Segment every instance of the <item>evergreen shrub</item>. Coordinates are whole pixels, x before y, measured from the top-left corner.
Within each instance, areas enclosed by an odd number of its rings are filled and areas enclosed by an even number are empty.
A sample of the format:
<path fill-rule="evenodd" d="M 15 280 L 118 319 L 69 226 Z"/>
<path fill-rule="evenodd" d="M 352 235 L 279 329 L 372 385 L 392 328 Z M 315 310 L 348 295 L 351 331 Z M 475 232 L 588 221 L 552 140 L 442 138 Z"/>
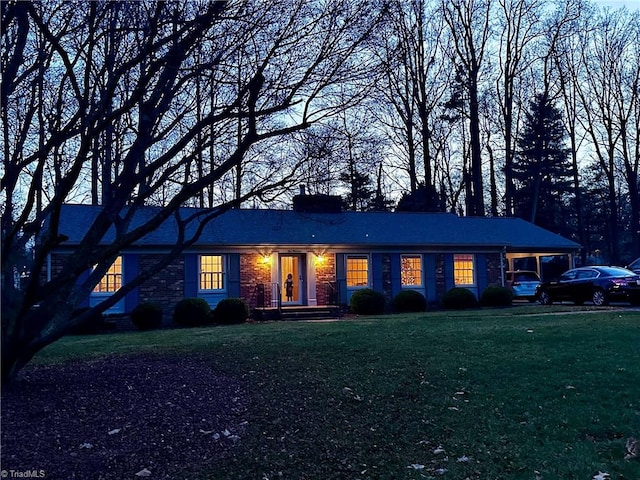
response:
<path fill-rule="evenodd" d="M 486 306 L 494 307 L 511 306 L 513 299 L 513 292 L 508 288 L 498 285 L 491 285 L 484 290 L 481 295 L 481 305 Z"/>
<path fill-rule="evenodd" d="M 249 315 L 249 308 L 246 302 L 240 298 L 225 298 L 220 301 L 214 310 L 213 315 L 215 322 L 221 324 L 237 324 L 246 322 Z"/>
<path fill-rule="evenodd" d="M 173 321 L 179 325 L 188 326 L 201 326 L 211 324 L 213 320 L 210 306 L 203 298 L 185 298 L 176 304 L 173 314 Z"/>
<path fill-rule="evenodd" d="M 401 313 L 422 312 L 426 311 L 427 305 L 425 296 L 414 290 L 403 290 L 394 297 L 392 304 L 394 312 Z"/>
<path fill-rule="evenodd" d="M 477 307 L 478 302 L 473 292 L 465 288 L 459 287 L 454 287 L 445 293 L 442 299 L 442 306 L 446 309 L 458 309 L 458 310 Z"/>
<path fill-rule="evenodd" d="M 350 299 L 350 309 L 352 313 L 363 315 L 375 315 L 384 313 L 385 307 L 385 296 L 381 293 L 369 288 L 363 288 L 365 289 L 360 289 L 354 292 Z"/>
<path fill-rule="evenodd" d="M 105 328 L 106 324 L 103 313 L 93 310 L 89 316 L 81 323 L 72 328 L 69 333 L 73 335 L 88 335 L 100 333 L 101 330 Z M 72 312 L 72 317 L 77 317 L 84 314 L 89 311 L 92 310 L 91 307 L 82 307 Z"/>
<path fill-rule="evenodd" d="M 137 305 L 131 312 L 131 322 L 140 330 L 148 330 L 160 328 L 162 324 L 163 313 L 161 307 L 157 304 L 149 302 L 144 302 Z"/>

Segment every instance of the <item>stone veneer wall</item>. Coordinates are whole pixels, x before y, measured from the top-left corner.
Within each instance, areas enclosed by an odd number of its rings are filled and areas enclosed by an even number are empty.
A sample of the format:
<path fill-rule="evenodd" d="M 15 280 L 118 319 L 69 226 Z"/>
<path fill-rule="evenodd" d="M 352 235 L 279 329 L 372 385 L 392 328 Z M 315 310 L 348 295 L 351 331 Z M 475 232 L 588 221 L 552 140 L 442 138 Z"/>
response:
<path fill-rule="evenodd" d="M 382 287 L 385 300 L 386 307 L 390 309 L 393 301 L 392 269 L 392 262 L 390 254 L 383 254 L 382 257 Z"/>
<path fill-rule="evenodd" d="M 271 304 L 271 263 L 265 263 L 262 256 L 256 253 L 240 254 L 240 266 L 241 296 L 248 304 L 251 309 L 259 305 L 261 292 L 255 287 L 259 285 L 264 286 L 264 306 L 269 307 Z"/>
<path fill-rule="evenodd" d="M 336 273 L 336 258 L 334 254 L 329 255 L 324 255 L 324 262 L 316 264 L 316 297 L 318 305 L 327 305 L 329 302 L 329 293 L 330 289 L 329 284 L 333 284 L 335 287 Z"/>
<path fill-rule="evenodd" d="M 435 255 L 435 262 L 436 292 L 436 296 L 439 301 L 446 292 L 445 265 L 445 256 L 442 252 Z"/>
<path fill-rule="evenodd" d="M 502 279 L 500 264 L 500 259 L 501 255 L 502 254 L 498 253 L 493 254 L 486 254 L 487 262 L 487 277 L 488 285 L 501 285 Z M 507 263 L 505 259 L 504 264 L 505 272 L 507 268 Z"/>
<path fill-rule="evenodd" d="M 165 318 L 171 318 L 172 313 L 177 303 L 184 298 L 184 258 L 180 256 L 171 262 L 168 266 L 138 287 L 139 291 L 139 302 L 152 302 L 158 304 L 162 309 Z M 141 254 L 139 257 L 139 270 L 143 271 L 162 259 L 165 255 L 157 254 Z"/>

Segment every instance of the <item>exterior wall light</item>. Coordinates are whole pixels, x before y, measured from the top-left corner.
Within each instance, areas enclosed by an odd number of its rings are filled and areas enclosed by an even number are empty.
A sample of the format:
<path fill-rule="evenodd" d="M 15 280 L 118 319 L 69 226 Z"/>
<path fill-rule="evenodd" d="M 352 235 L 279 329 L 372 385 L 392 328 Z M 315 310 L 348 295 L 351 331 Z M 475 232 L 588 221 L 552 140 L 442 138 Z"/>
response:
<path fill-rule="evenodd" d="M 271 255 L 263 254 L 261 260 L 261 262 L 263 265 L 267 265 L 271 264 Z"/>

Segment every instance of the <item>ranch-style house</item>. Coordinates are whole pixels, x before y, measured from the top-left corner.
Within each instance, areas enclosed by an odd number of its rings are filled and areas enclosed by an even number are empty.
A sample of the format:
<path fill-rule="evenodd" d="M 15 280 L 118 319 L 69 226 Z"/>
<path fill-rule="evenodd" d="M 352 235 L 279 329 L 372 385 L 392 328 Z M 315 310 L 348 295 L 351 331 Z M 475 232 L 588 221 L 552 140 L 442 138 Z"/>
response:
<path fill-rule="evenodd" d="M 242 297 L 252 309 L 263 307 L 347 305 L 354 291 L 367 287 L 383 292 L 389 301 L 404 288 L 421 292 L 429 303 L 435 303 L 449 289 L 455 286 L 468 288 L 478 297 L 489 284 L 504 284 L 505 271 L 519 269 L 538 271 L 544 279 L 572 267 L 579 244 L 518 218 L 462 217 L 447 213 L 354 212 L 341 210 L 338 202 L 314 202 L 314 195 L 297 195 L 291 210 L 257 209 L 231 209 L 207 223 L 197 241 L 188 247 L 159 274 L 136 288 L 106 313 L 129 313 L 138 303 L 150 301 L 160 304 L 165 312 L 170 312 L 179 300 L 190 297 L 204 298 L 213 308 L 224 297 Z M 177 225 L 171 217 L 157 229 L 122 251 L 92 294 L 89 303 L 97 304 L 167 252 L 176 243 Z M 63 207 L 58 232 L 66 238 L 49 257 L 48 275 L 54 275 L 64 256 L 73 254 L 74 249 L 90 227 L 101 206 L 67 204 Z M 136 212 L 130 229 L 157 211 L 156 207 L 144 207 Z M 202 209 L 184 208 L 182 215 L 212 212 Z M 288 297 L 285 287 L 289 273 L 293 288 Z M 107 235 L 106 242 L 114 237 Z"/>

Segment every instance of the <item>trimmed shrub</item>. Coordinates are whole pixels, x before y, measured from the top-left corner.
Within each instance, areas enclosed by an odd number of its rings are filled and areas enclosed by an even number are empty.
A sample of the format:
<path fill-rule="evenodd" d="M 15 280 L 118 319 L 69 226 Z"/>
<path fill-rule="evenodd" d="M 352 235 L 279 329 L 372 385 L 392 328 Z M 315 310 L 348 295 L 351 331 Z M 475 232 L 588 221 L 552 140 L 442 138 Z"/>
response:
<path fill-rule="evenodd" d="M 106 329 L 106 322 L 103 313 L 94 310 L 90 314 L 84 321 L 70 330 L 69 333 L 73 335 L 88 335 L 100 333 L 100 331 Z M 77 317 L 86 313 L 91 310 L 91 307 L 83 307 L 72 311 L 72 317 Z"/>
<path fill-rule="evenodd" d="M 383 294 L 372 289 L 366 288 L 365 289 L 361 289 L 354 292 L 350 299 L 350 309 L 352 313 L 363 315 L 375 315 L 384 313 L 385 307 L 385 298 Z"/>
<path fill-rule="evenodd" d="M 473 308 L 477 306 L 478 302 L 473 292 L 465 288 L 459 287 L 454 287 L 445 293 L 442 299 L 442 306 L 446 309 L 460 309 Z"/>
<path fill-rule="evenodd" d="M 186 298 L 177 303 L 173 313 L 173 321 L 179 325 L 188 326 L 200 326 L 210 324 L 212 323 L 212 313 L 209 304 L 203 298 Z"/>
<path fill-rule="evenodd" d="M 246 302 L 240 298 L 225 298 L 218 303 L 213 313 L 214 321 L 220 324 L 237 324 L 246 322 L 249 315 L 249 308 Z"/>
<path fill-rule="evenodd" d="M 394 297 L 392 304 L 394 311 L 399 313 L 422 312 L 426 311 L 427 305 L 426 298 L 421 293 L 414 290 L 403 290 Z"/>
<path fill-rule="evenodd" d="M 481 305 L 493 307 L 509 306 L 512 304 L 513 296 L 513 292 L 508 288 L 498 285 L 491 285 L 484 290 L 481 295 Z"/>
<path fill-rule="evenodd" d="M 149 302 L 144 302 L 137 305 L 131 312 L 131 322 L 140 330 L 148 330 L 160 328 L 162 324 L 163 313 L 161 307 L 157 304 Z"/>

